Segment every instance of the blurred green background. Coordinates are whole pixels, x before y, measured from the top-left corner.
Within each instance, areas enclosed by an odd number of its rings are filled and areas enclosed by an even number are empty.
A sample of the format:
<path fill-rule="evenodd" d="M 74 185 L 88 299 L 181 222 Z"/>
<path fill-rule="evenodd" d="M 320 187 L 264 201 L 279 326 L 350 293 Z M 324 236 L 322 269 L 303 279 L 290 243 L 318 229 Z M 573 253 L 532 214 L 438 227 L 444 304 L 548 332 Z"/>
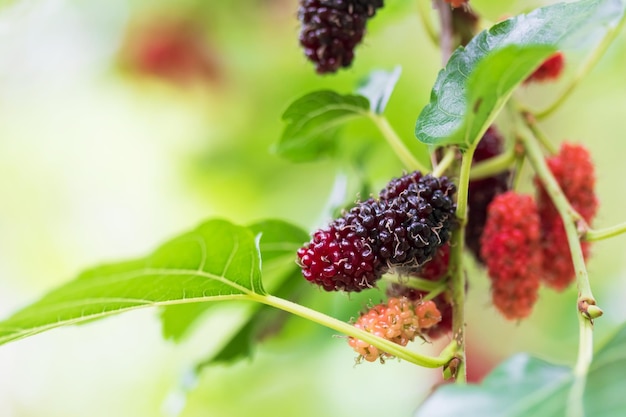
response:
<path fill-rule="evenodd" d="M 310 231 L 327 221 L 333 207 L 355 199 L 364 182 L 375 190 L 403 170 L 398 160 L 390 154 L 374 126 L 361 121 L 346 128 L 339 157 L 313 163 L 293 164 L 270 153 L 283 128 L 280 116 L 290 101 L 310 91 L 327 87 L 348 94 L 372 69 L 404 68 L 386 113 L 393 126 L 413 150 L 424 152 L 412 135 L 416 117 L 427 100 L 440 64 L 439 52 L 428 39 L 417 15 L 417 1 L 391 0 L 376 16 L 351 68 L 336 75 L 318 77 L 298 47 L 297 0 L 167 1 L 89 0 L 0 1 L 0 316 L 4 317 L 89 266 L 140 255 L 209 217 L 218 216 L 243 224 L 268 217 L 285 218 Z M 232 333 L 241 321 L 238 306 L 222 306 L 195 328 L 195 332 L 179 346 L 162 340 L 157 312 L 150 310 L 129 313 L 99 322 L 57 330 L 0 347 L 0 413 L 3 417 L 272 416 L 409 416 L 438 379 L 438 373 L 398 361 L 354 366 L 354 353 L 332 332 L 298 319 L 290 320 L 281 336 L 258 347 L 254 360 L 206 368 L 196 382 L 188 380 L 189 367 L 219 348 L 222 335 Z M 605 57 L 564 106 L 543 124 L 555 143 L 564 139 L 585 142 L 597 162 L 598 192 L 602 204 L 595 226 L 605 227 L 626 220 L 623 121 L 626 117 L 626 35 L 622 33 Z M 544 290 L 532 316 L 521 323 L 505 322 L 490 305 L 487 280 L 479 270 L 471 270 L 468 308 L 469 370 L 478 374 L 514 352 L 525 350 L 559 363 L 572 363 L 578 346 L 574 288 L 560 295 Z M 595 294 L 606 314 L 596 325 L 596 341 L 601 341 L 626 319 L 626 275 L 625 236 L 595 244 L 589 268 Z M 159 60 L 158 51 L 147 57 L 136 51 L 156 33 L 178 30 L 182 25 L 201 60 L 182 56 L 174 70 Z M 323 293 L 311 287 L 303 302 L 348 321 L 364 304 L 381 300 L 380 290 L 356 296 Z M 491 0 L 471 0 L 476 10 L 490 21 L 546 3 Z M 545 87 L 528 86 L 519 94 L 526 102 L 541 103 L 551 98 L 562 84 Z M 572 77 L 586 51 L 571 49 L 565 77 Z M 438 348 L 415 344 L 417 350 L 434 351 Z M 185 390 L 194 386 L 185 402 Z"/>

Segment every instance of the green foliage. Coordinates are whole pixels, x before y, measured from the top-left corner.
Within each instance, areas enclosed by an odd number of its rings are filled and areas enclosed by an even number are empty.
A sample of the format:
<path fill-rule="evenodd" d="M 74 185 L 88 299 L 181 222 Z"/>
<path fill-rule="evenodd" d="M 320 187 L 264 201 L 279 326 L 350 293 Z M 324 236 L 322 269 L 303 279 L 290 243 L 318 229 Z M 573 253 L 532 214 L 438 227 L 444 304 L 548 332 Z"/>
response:
<path fill-rule="evenodd" d="M 74 280 L 49 293 L 40 300 L 18 312 L 0 324 L 0 344 L 26 337 L 47 330 L 65 325 L 80 323 L 143 307 L 173 305 L 232 299 L 247 299 L 250 294 L 266 294 L 261 278 L 261 254 L 265 253 L 270 261 L 279 258 L 281 254 L 290 253 L 292 257 L 296 238 L 299 245 L 305 233 L 283 222 L 275 221 L 259 223 L 248 228 L 235 225 L 223 220 L 210 220 L 192 231 L 170 241 L 146 258 L 99 267 L 84 273 Z M 187 326 L 170 323 L 188 318 L 180 313 L 168 315 L 165 334 L 178 339 Z"/>
<path fill-rule="evenodd" d="M 362 83 L 357 92 L 367 98 L 370 104 L 370 112 L 378 114 L 382 114 L 386 107 L 389 99 L 402 72 L 401 67 L 397 66 L 393 71 L 389 72 L 380 70 L 371 72 L 367 79 Z"/>
<path fill-rule="evenodd" d="M 430 103 L 423 109 L 416 123 L 415 134 L 420 141 L 434 145 L 457 144 L 463 147 L 471 146 L 487 129 L 513 92 L 552 52 L 568 46 L 574 41 L 579 41 L 597 31 L 598 27 L 615 24 L 621 16 L 622 6 L 620 0 L 591 0 L 565 4 L 559 4 L 538 9 L 526 15 L 520 15 L 497 24 L 476 36 L 465 48 L 461 47 L 454 52 L 445 68 L 439 74 L 431 93 Z"/>
<path fill-rule="evenodd" d="M 276 148 L 276 152 L 280 155 L 295 162 L 311 161 L 332 154 L 340 127 L 348 120 L 367 114 L 369 107 L 368 100 L 362 96 L 348 95 L 342 95 L 332 91 L 325 90 L 310 93 L 298 99 L 291 104 L 284 113 L 282 119 L 288 123 Z"/>
<path fill-rule="evenodd" d="M 442 386 L 424 402 L 414 417 L 449 417 L 461 415 L 468 410 L 477 415 L 517 417 L 528 417 L 532 416 L 555 417 L 566 415 L 569 390 L 574 382 L 575 374 L 569 367 L 555 365 L 526 354 L 518 354 L 500 365 L 479 385 L 463 385 L 453 384 Z M 584 397 L 585 415 L 591 416 L 616 417 L 621 416 L 626 408 L 626 399 L 623 394 L 626 389 L 626 383 L 622 377 L 626 372 L 626 326 L 622 326 L 616 335 L 603 347 L 598 351 L 590 367 Z"/>

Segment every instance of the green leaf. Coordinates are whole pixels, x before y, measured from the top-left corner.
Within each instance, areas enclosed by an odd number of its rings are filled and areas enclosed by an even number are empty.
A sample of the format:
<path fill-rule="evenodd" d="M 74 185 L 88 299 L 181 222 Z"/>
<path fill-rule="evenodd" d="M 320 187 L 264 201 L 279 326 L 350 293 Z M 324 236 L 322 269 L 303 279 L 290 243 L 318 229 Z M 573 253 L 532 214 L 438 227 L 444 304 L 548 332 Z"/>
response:
<path fill-rule="evenodd" d="M 517 417 L 524 416 L 539 416 L 546 417 L 563 415 L 563 395 L 557 397 L 557 393 L 563 394 L 571 382 L 572 372 L 570 368 L 553 365 L 525 354 L 518 354 L 509 359 L 499 366 L 485 379 L 481 385 L 462 385 L 452 384 L 443 386 L 427 399 L 417 412 L 414 417 L 449 417 L 463 415 L 470 409 L 474 415 Z M 546 410 L 552 410 L 555 405 L 562 410 L 560 414 L 547 413 Z"/>
<path fill-rule="evenodd" d="M 280 140 L 275 149 L 279 155 L 296 162 L 311 161 L 331 153 L 335 147 L 337 134 L 341 126 L 349 120 L 367 114 L 369 107 L 368 101 L 365 97 L 353 95 L 341 95 L 332 91 L 325 90 L 310 93 L 296 100 L 287 108 L 282 118 L 287 124 Z"/>
<path fill-rule="evenodd" d="M 566 408 L 570 389 L 574 380 L 573 371 L 568 367 L 555 365 L 525 354 L 518 354 L 501 364 L 479 385 L 462 385 L 452 384 L 442 386 L 429 396 L 416 413 L 414 417 L 455 417 L 471 410 L 473 415 L 517 417 L 557 417 L 566 415 Z M 622 326 L 615 336 L 602 348 L 596 354 L 589 371 L 584 396 L 585 416 L 622 417 L 626 408 L 626 378 L 626 326 Z"/>
<path fill-rule="evenodd" d="M 280 220 L 266 220 L 250 225 L 249 229 L 255 235 L 261 235 L 259 246 L 261 255 L 264 282 L 271 288 L 281 285 L 285 278 L 283 273 L 274 270 L 286 264 L 294 265 L 295 254 L 298 248 L 309 239 L 309 235 L 300 228 Z M 209 310 L 213 305 L 212 303 L 194 303 L 169 306 L 165 307 L 161 315 L 163 338 L 179 341 L 183 339 L 191 328 L 203 314 Z M 272 279 L 276 274 L 279 279 Z M 279 265 L 272 265 L 275 261 Z"/>
<path fill-rule="evenodd" d="M 99 267 L 83 273 L 76 279 L 47 294 L 40 300 L 16 313 L 5 321 L 0 322 L 0 344 L 30 336 L 54 328 L 109 316 L 118 313 L 146 307 L 230 299 L 247 299 L 252 294 L 265 294 L 261 279 L 261 262 L 255 236 L 251 230 L 222 220 L 212 220 L 162 246 L 147 258 Z"/>
<path fill-rule="evenodd" d="M 396 66 L 392 72 L 381 70 L 372 71 L 368 77 L 357 90 L 357 92 L 367 98 L 370 104 L 370 111 L 377 114 L 382 114 L 386 107 L 389 99 L 401 74 L 402 70 L 400 66 Z"/>
<path fill-rule="evenodd" d="M 616 417 L 623 417 L 626 409 L 626 368 L 626 325 L 623 325 L 612 339 L 596 353 L 588 375 L 584 397 L 585 405 L 585 416 Z"/>
<path fill-rule="evenodd" d="M 238 360 L 252 357 L 256 345 L 272 336 L 276 335 L 289 317 L 289 313 L 264 305 L 259 305 L 245 324 L 216 354 L 197 365 L 196 370 L 201 371 L 204 367 L 218 363 L 232 363 Z M 275 293 L 276 296 L 294 301 L 303 286 L 308 284 L 303 278 L 300 269 L 296 267 L 291 272 L 283 284 Z"/>
<path fill-rule="evenodd" d="M 522 15 L 506 20 L 479 34 L 464 48 L 460 47 L 452 55 L 445 69 L 440 71 L 432 91 L 430 102 L 419 115 L 414 133 L 421 142 L 434 145 L 457 144 L 463 147 L 468 147 L 481 137 L 516 88 L 554 51 L 565 48 L 586 38 L 594 38 L 598 31 L 616 23 L 622 15 L 624 6 L 620 0 L 583 0 L 575 3 L 558 4 L 538 9 L 526 15 Z"/>

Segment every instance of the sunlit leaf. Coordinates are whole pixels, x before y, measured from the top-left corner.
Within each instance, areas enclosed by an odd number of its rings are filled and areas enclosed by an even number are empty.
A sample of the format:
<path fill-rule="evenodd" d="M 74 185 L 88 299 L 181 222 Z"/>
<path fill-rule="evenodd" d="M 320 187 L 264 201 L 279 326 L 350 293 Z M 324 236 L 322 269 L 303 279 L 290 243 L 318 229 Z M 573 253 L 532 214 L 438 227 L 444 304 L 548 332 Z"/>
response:
<path fill-rule="evenodd" d="M 598 31 L 616 23 L 622 15 L 624 6 L 620 0 L 583 0 L 575 3 L 558 4 L 538 9 L 526 15 L 522 15 L 506 20 L 479 34 L 464 48 L 460 47 L 454 52 L 445 68 L 439 74 L 431 93 L 430 103 L 423 109 L 416 123 L 415 134 L 420 141 L 433 145 L 456 144 L 465 147 L 475 142 L 493 121 L 515 89 L 554 51 L 568 47 L 584 38 L 594 38 Z"/>
<path fill-rule="evenodd" d="M 310 93 L 294 101 L 287 109 L 283 115 L 283 119 L 287 124 L 280 140 L 275 149 L 278 154 L 290 160 L 298 162 L 314 160 L 320 157 L 331 154 L 336 145 L 336 136 L 341 126 L 347 121 L 356 117 L 366 115 L 369 109 L 369 103 L 365 97 L 353 95 L 342 95 L 332 91 L 325 90 Z"/>
<path fill-rule="evenodd" d="M 260 249 L 262 261 L 263 279 L 267 287 L 271 290 L 276 287 L 281 287 L 286 275 L 282 271 L 281 265 L 295 266 L 295 254 L 297 250 L 309 237 L 307 233 L 300 228 L 280 220 L 266 220 L 250 225 L 249 229 L 256 235 L 260 235 Z M 175 341 L 180 341 L 201 316 L 212 307 L 213 303 L 195 303 L 169 306 L 165 307 L 161 315 L 163 335 L 166 339 L 171 339 Z M 276 261 L 279 265 L 273 265 Z"/>
<path fill-rule="evenodd" d="M 203 224 L 196 229 L 168 242 L 146 258 L 99 267 L 83 273 L 76 279 L 50 292 L 40 300 L 26 307 L 0 323 L 0 344 L 30 336 L 40 332 L 65 325 L 74 324 L 144 307 L 229 299 L 246 299 L 248 294 L 265 294 L 261 279 L 261 261 L 254 234 L 250 229 L 221 220 L 213 220 Z"/>

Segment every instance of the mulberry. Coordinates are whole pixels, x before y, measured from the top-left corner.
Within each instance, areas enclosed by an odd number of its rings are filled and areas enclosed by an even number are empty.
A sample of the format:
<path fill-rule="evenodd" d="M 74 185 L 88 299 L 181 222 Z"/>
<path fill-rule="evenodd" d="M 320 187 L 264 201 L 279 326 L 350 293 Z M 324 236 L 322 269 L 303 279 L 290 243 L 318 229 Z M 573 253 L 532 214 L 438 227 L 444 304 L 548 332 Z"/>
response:
<path fill-rule="evenodd" d="M 422 335 L 427 337 L 432 340 L 436 339 L 448 333 L 452 330 L 452 301 L 449 293 L 445 292 L 438 295 L 432 300 L 439 311 L 441 315 L 440 321 L 435 325 L 422 330 Z M 449 256 L 450 248 L 448 244 L 439 249 L 433 259 L 429 261 L 420 267 L 412 270 L 409 274 L 431 281 L 437 281 L 445 277 L 447 273 L 449 265 Z M 397 297 L 405 297 L 412 301 L 417 302 L 427 295 L 426 292 L 397 283 L 389 285 L 386 292 L 388 297 L 392 298 Z"/>
<path fill-rule="evenodd" d="M 595 169 L 588 150 L 582 145 L 563 143 L 558 154 L 546 160 L 549 168 L 571 205 L 583 218 L 587 223 L 591 222 L 597 213 L 598 205 L 598 200 L 595 193 Z M 545 284 L 557 290 L 563 290 L 574 281 L 575 275 L 567 238 L 563 223 L 549 196 L 537 178 L 539 211 L 544 234 L 542 241 L 542 246 L 544 253 L 543 272 L 543 280 Z M 590 242 L 581 242 L 582 250 L 586 260 L 590 252 Z"/>
<path fill-rule="evenodd" d="M 474 255 L 477 260 L 482 262 L 480 255 L 480 239 L 482 235 L 486 220 L 487 214 L 487 208 L 495 196 L 503 193 L 508 190 L 508 179 L 511 172 L 507 171 L 491 177 L 478 180 L 470 181 L 468 195 L 468 219 L 465 231 L 465 243 L 468 248 Z M 489 159 L 502 153 L 503 149 L 503 138 L 493 125 L 485 133 L 477 146 L 473 158 L 473 163 L 484 161 Z"/>
<path fill-rule="evenodd" d="M 493 302 L 497 309 L 508 319 L 520 319 L 529 315 L 537 299 L 540 282 L 542 255 L 540 246 L 541 240 L 539 213 L 536 204 L 530 196 L 522 195 L 509 191 L 494 198 L 488 209 L 486 225 L 481 240 L 481 255 L 486 264 L 491 281 L 492 297 Z"/>
<path fill-rule="evenodd" d="M 534 82 L 552 81 L 557 79 L 561 74 L 565 64 L 565 58 L 563 52 L 557 52 L 545 60 L 525 81 L 525 83 Z"/>
<path fill-rule="evenodd" d="M 317 72 L 322 73 L 336 72 L 340 67 L 346 67 L 350 66 L 354 57 L 354 49 L 361 41 L 364 35 L 367 20 L 375 15 L 377 9 L 383 7 L 383 0 L 300 0 L 298 16 L 302 24 L 299 40 L 308 59 L 315 63 Z"/>
<path fill-rule="evenodd" d="M 337 291 L 341 290 L 357 292 L 374 286 L 375 282 L 382 276 L 386 269 L 381 262 L 378 252 L 378 242 L 372 238 L 372 231 L 376 224 L 379 216 L 377 202 L 371 199 L 357 205 L 342 217 L 334 221 L 326 228 L 315 232 L 309 245 L 298 250 L 297 255 L 304 277 L 309 281 L 317 284 L 327 291 Z"/>
<path fill-rule="evenodd" d="M 449 241 L 451 231 L 456 225 L 455 211 L 456 207 L 453 197 L 456 191 L 456 186 L 445 177 L 436 178 L 430 175 L 422 176 L 418 173 L 413 173 L 401 178 L 392 180 L 387 188 L 381 191 L 380 208 L 382 215 L 379 219 L 377 226 L 377 238 L 380 243 L 380 258 L 390 267 L 410 268 L 420 266 L 433 257 L 439 248 Z"/>
<path fill-rule="evenodd" d="M 373 307 L 366 313 L 361 315 L 354 326 L 404 347 L 425 329 L 434 325 L 441 319 L 438 309 L 432 301 L 415 303 L 404 296 L 399 298 L 390 298 L 386 304 L 380 304 Z M 391 356 L 366 342 L 356 338 L 350 337 L 347 342 L 359 355 L 359 357 L 371 362 Z"/>
<path fill-rule="evenodd" d="M 374 286 L 375 282 L 390 268 L 417 268 L 432 258 L 440 247 L 448 242 L 451 229 L 456 226 L 454 195 L 456 188 L 446 177 L 436 178 L 429 175 L 422 177 L 420 173 L 413 173 L 406 176 L 417 180 L 413 182 L 403 178 L 391 181 L 391 186 L 380 192 L 386 197 L 379 200 L 370 199 L 359 204 L 327 227 L 314 233 L 312 241 L 306 246 L 298 250 L 298 262 L 306 279 L 319 285 L 328 291 L 360 291 Z M 405 185 L 400 193 L 393 194 L 402 187 L 393 188 L 397 181 Z"/>

